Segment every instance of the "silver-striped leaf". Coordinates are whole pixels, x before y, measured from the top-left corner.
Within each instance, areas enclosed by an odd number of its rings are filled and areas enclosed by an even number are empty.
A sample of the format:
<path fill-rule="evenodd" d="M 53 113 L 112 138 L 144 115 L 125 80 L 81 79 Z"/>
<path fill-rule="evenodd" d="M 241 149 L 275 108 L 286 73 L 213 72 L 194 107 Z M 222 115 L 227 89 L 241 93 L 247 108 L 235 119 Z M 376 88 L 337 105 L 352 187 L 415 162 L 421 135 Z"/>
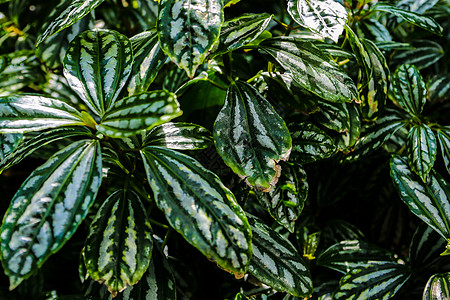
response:
<path fill-rule="evenodd" d="M 102 179 L 102 159 L 99 142 L 95 140 L 83 140 L 73 143 L 56 153 L 45 163 L 34 171 L 25 181 L 15 195 L 4 217 L 1 229 L 1 239 L 0 243 L 3 267 L 10 280 L 10 289 L 14 288 L 27 278 L 49 258 L 53 253 L 57 252 L 74 233 L 87 214 L 89 208 L 93 204 Z"/>
<path fill-rule="evenodd" d="M 398 50 L 410 50 L 415 48 L 408 43 L 397 42 L 391 41 L 376 41 L 375 43 L 379 50 L 389 52 L 389 51 Z"/>
<path fill-rule="evenodd" d="M 437 137 L 439 141 L 439 145 L 441 150 L 442 157 L 446 168 L 450 175 L 450 128 L 440 128 L 435 132 L 437 133 Z"/>
<path fill-rule="evenodd" d="M 204 149 L 212 145 L 213 145 L 213 139 L 211 133 L 203 127 L 195 124 L 178 122 L 169 122 L 155 127 L 147 134 L 143 143 L 144 146 L 158 146 L 176 150 L 197 150 Z"/>
<path fill-rule="evenodd" d="M 392 58 L 392 65 L 398 65 L 405 64 L 414 65 L 418 70 L 424 69 L 431 66 L 441 60 L 445 55 L 445 51 L 441 45 L 436 42 L 429 40 L 416 40 L 411 45 L 412 49 L 407 49 L 404 51 L 395 52 Z"/>
<path fill-rule="evenodd" d="M 325 53 L 310 42 L 291 37 L 278 37 L 267 39 L 258 45 L 261 51 L 266 53 L 273 57 L 283 68 L 290 71 L 295 81 L 308 91 L 326 100 L 333 102 L 349 102 L 358 98 L 358 93 L 355 85 L 351 78 Z"/>
<path fill-rule="evenodd" d="M 100 123 L 95 127 L 98 131 L 108 136 L 116 138 L 123 138 L 138 134 L 155 126 L 161 124 L 179 116 L 182 114 L 177 100 L 175 94 L 163 90 L 157 91 L 147 92 L 125 98 L 118 101 L 106 112 Z"/>
<path fill-rule="evenodd" d="M 213 45 L 218 39 L 223 20 L 223 0 L 161 0 L 160 2 L 157 29 L 162 50 L 169 56 L 169 58 L 181 68 L 185 70 L 190 78 L 194 77 L 197 67 L 202 64 Z"/>
<path fill-rule="evenodd" d="M 157 75 L 159 71 L 164 65 L 166 60 L 166 56 L 160 47 L 156 30 L 152 30 L 143 32 L 135 36 L 130 39 L 134 53 L 134 61 L 133 66 L 127 87 L 128 94 L 133 95 L 141 93 L 146 91 Z"/>
<path fill-rule="evenodd" d="M 355 24 L 359 36 L 369 39 L 376 43 L 379 42 L 392 42 L 392 37 L 389 31 L 379 20 L 366 18 Z"/>
<path fill-rule="evenodd" d="M 298 123 L 292 123 L 288 126 L 291 132 L 292 140 L 292 145 L 291 160 L 302 164 L 305 163 L 309 163 L 330 157 L 336 152 L 336 146 L 334 143 L 333 139 L 322 130 L 312 123 L 308 122 L 302 122 Z"/>
<path fill-rule="evenodd" d="M 240 16 L 224 22 L 220 32 L 219 42 L 217 48 L 212 51 L 211 58 L 237 49 L 252 42 L 264 32 L 273 16 L 267 13 L 263 13 L 261 14 L 244 14 Z"/>
<path fill-rule="evenodd" d="M 295 223 L 302 211 L 308 195 L 308 191 L 307 174 L 301 165 L 291 165 L 287 163 L 283 163 L 281 176 L 276 186 L 266 193 L 256 191 L 257 198 L 262 205 L 278 223 L 293 233 L 295 227 Z"/>
<path fill-rule="evenodd" d="M 444 238 L 431 227 L 424 223 L 420 223 L 415 232 L 412 238 L 409 249 L 409 260 L 411 264 L 412 268 L 418 269 L 425 270 L 429 268 L 433 268 L 435 263 L 441 258 L 440 254 L 445 247 L 447 242 Z"/>
<path fill-rule="evenodd" d="M 137 283 L 142 277 L 149 266 L 151 258 L 153 245 L 152 236 L 152 230 L 144 207 L 138 195 L 131 190 L 118 190 L 109 196 L 98 210 L 95 217 L 90 225 L 89 233 L 85 243 L 84 260 L 88 274 L 93 279 L 106 285 L 110 293 L 114 296 L 128 287 Z"/>
<path fill-rule="evenodd" d="M 132 3 L 134 9 L 132 11 L 133 15 L 137 18 L 139 23 L 143 29 L 147 30 L 155 27 L 156 25 L 158 14 L 158 1 L 138 0 L 134 0 Z"/>
<path fill-rule="evenodd" d="M 450 299 L 450 273 L 442 273 L 431 276 L 426 285 L 424 290 L 422 300 L 441 300 Z"/>
<path fill-rule="evenodd" d="M 339 151 L 348 152 L 350 148 L 354 146 L 360 136 L 361 130 L 361 118 L 358 105 L 355 103 L 342 103 L 346 105 L 349 113 L 349 124 L 348 128 L 343 131 L 337 136 L 334 138 L 335 142 L 334 142 L 337 147 Z"/>
<path fill-rule="evenodd" d="M 363 267 L 368 265 L 374 261 L 394 261 L 393 256 L 385 250 L 361 240 L 345 240 L 331 246 L 319 255 L 317 259 L 317 264 L 321 266 L 327 267 L 342 273 L 347 273 L 354 269 Z"/>
<path fill-rule="evenodd" d="M 316 114 L 312 114 L 312 118 L 321 125 L 329 129 L 338 132 L 342 132 L 350 130 L 350 114 L 347 103 L 335 103 L 322 101 L 317 104 L 320 109 Z"/>
<path fill-rule="evenodd" d="M 277 162 L 288 160 L 292 145 L 291 137 L 284 121 L 266 99 L 251 85 L 243 81 L 237 81 L 229 86 L 226 97 L 225 104 L 215 120 L 213 132 L 217 151 L 227 165 L 250 186 L 263 191 L 269 191 L 276 183 L 280 175 L 281 169 Z"/>
<path fill-rule="evenodd" d="M 0 134 L 0 161 L 3 162 L 7 156 L 11 155 L 12 151 L 13 152 L 19 147 L 23 140 L 23 135 L 19 133 L 15 134 Z"/>
<path fill-rule="evenodd" d="M 335 42 L 337 42 L 341 33 L 343 32 L 345 24 L 348 18 L 346 9 L 340 2 L 333 0 L 289 0 L 287 4 L 287 9 L 292 18 L 300 25 L 309 29 L 313 32 L 323 37 L 327 37 L 331 39 Z"/>
<path fill-rule="evenodd" d="M 47 82 L 42 85 L 41 86 L 43 92 L 50 97 L 61 100 L 73 105 L 81 110 L 87 111 L 88 109 L 83 103 L 76 92 L 72 90 L 69 84 L 64 76 L 52 73 L 47 73 Z"/>
<path fill-rule="evenodd" d="M 390 261 L 374 261 L 368 265 L 354 269 L 342 277 L 337 291 L 333 294 L 333 299 L 338 300 L 344 299 L 349 300 L 363 299 L 365 300 L 388 299 L 393 297 L 408 280 L 411 275 L 410 269 L 405 265 Z"/>
<path fill-rule="evenodd" d="M 438 1 L 439 0 L 401 0 L 396 3 L 397 7 L 405 10 L 417 13 L 422 14 L 435 5 Z"/>
<path fill-rule="evenodd" d="M 97 29 L 86 31 L 76 37 L 70 44 L 64 59 L 64 74 L 73 90 L 77 93 L 89 108 L 100 117 L 115 103 L 131 72 L 133 61 L 133 52 L 131 43 L 126 36 L 111 30 L 104 30 Z"/>
<path fill-rule="evenodd" d="M 0 97 L 0 133 L 22 133 L 32 131 L 36 131 L 63 126 L 76 125 L 83 125 L 84 123 L 81 113 L 70 105 L 60 100 L 35 94 L 19 94 L 19 95 Z"/>
<path fill-rule="evenodd" d="M 258 280 L 276 290 L 286 292 L 298 297 L 307 297 L 311 295 L 313 290 L 311 277 L 308 269 L 301 256 L 293 245 L 284 237 L 266 225 L 254 216 L 247 215 L 253 234 L 253 254 L 247 271 L 258 279 Z"/>
<path fill-rule="evenodd" d="M 443 30 L 443 29 L 433 18 L 421 15 L 421 14 L 401 9 L 389 4 L 383 3 L 379 3 L 371 7 L 371 11 L 381 11 L 390 13 L 396 16 L 401 18 L 406 21 L 424 29 L 436 34 L 441 35 Z"/>
<path fill-rule="evenodd" d="M 170 149 L 152 146 L 147 146 L 141 152 L 148 180 L 153 192 L 157 206 L 163 211 L 170 225 L 186 239 L 189 243 L 195 247 L 208 258 L 213 260 L 220 266 L 234 273 L 245 273 L 252 253 L 251 238 L 251 230 L 243 210 L 237 203 L 232 193 L 224 186 L 216 175 L 203 167 L 199 162 L 188 156 Z"/>
<path fill-rule="evenodd" d="M 433 166 L 436 159 L 437 149 L 437 141 L 435 136 L 432 130 L 428 126 L 424 124 L 414 125 L 410 130 L 408 135 L 407 144 L 408 163 L 412 171 L 421 177 L 424 182 L 426 182 L 427 175 L 431 170 Z"/>
<path fill-rule="evenodd" d="M 405 64 L 398 67 L 395 72 L 391 81 L 392 93 L 395 99 L 400 106 L 412 116 L 419 116 L 422 111 L 426 101 L 426 92 L 427 94 L 426 86 L 419 71 L 414 66 Z"/>
<path fill-rule="evenodd" d="M 450 94 L 450 74 L 448 73 L 444 73 L 442 74 L 438 74 L 434 76 L 428 81 L 427 82 L 427 89 L 431 100 L 436 100 L 444 98 L 448 95 Z"/>
<path fill-rule="evenodd" d="M 443 179 L 439 173 L 432 169 L 425 184 L 415 173 L 410 170 L 406 158 L 395 156 L 391 159 L 391 176 L 395 186 L 399 193 L 401 199 L 409 208 L 412 212 L 436 231 L 449 242 L 450 238 L 450 213 L 449 215 L 450 207 L 449 197 L 450 195 L 450 188 L 447 182 Z"/>
<path fill-rule="evenodd" d="M 37 39 L 37 46 L 47 38 L 52 35 L 74 24 L 88 14 L 105 0 L 64 0 L 50 13 L 49 18 L 50 22 L 46 22 L 43 26 L 41 33 Z"/>

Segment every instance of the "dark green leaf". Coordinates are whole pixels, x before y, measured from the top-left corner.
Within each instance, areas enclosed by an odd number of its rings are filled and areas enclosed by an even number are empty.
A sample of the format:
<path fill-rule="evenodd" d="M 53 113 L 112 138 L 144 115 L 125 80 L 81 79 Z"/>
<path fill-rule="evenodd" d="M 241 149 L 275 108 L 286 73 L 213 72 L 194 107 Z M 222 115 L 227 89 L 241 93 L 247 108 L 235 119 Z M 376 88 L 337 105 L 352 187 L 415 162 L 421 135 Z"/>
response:
<path fill-rule="evenodd" d="M 447 170 L 450 174 L 450 129 L 445 128 L 441 128 L 436 131 L 439 142 L 439 147 L 440 145 L 441 153 Z"/>
<path fill-rule="evenodd" d="M 251 186 L 267 192 L 276 182 L 280 174 L 280 167 L 276 164 L 282 160 L 287 160 L 291 150 L 291 136 L 283 120 L 265 98 L 254 88 L 249 84 L 243 81 L 238 81 L 230 85 L 224 106 L 218 115 L 214 125 L 214 138 L 217 151 L 227 165 Z"/>
<path fill-rule="evenodd" d="M 94 202 L 102 177 L 102 162 L 99 142 L 94 140 L 83 140 L 72 144 L 53 155 L 45 164 L 35 170 L 22 185 L 12 200 L 9 208 L 5 215 L 1 229 L 1 248 L 3 268 L 10 279 L 10 289 L 14 288 L 27 278 L 49 258 L 53 253 L 57 252 L 74 233 L 86 215 L 90 207 Z"/>
<path fill-rule="evenodd" d="M 428 67 L 434 64 L 438 61 L 445 56 L 445 52 L 441 45 L 433 41 L 429 40 L 417 40 L 411 44 L 412 49 L 406 49 L 406 51 L 396 52 L 392 59 L 392 63 L 398 65 L 403 64 L 407 64 L 414 65 L 418 70 L 423 69 Z"/>
<path fill-rule="evenodd" d="M 74 105 L 82 110 L 88 111 L 88 107 L 83 104 L 82 101 L 76 93 L 76 92 L 72 90 L 65 77 L 61 75 L 58 75 L 50 72 L 47 76 L 47 82 L 41 85 L 42 91 L 50 97 L 64 101 L 70 104 Z"/>
<path fill-rule="evenodd" d="M 436 274 L 430 277 L 426 285 L 423 295 L 423 300 L 439 300 L 450 299 L 450 273 L 443 273 L 441 274 Z"/>
<path fill-rule="evenodd" d="M 395 42 L 387 41 L 378 41 L 374 43 L 376 44 L 376 46 L 382 51 L 402 50 L 410 50 L 415 48 L 408 43 Z"/>
<path fill-rule="evenodd" d="M 409 249 L 409 260 L 413 268 L 420 269 L 424 269 L 428 267 L 434 267 L 433 264 L 440 258 L 440 254 L 445 247 L 447 243 L 445 239 L 434 230 L 425 223 L 421 223 L 418 227 L 413 236 L 411 242 Z"/>
<path fill-rule="evenodd" d="M 397 7 L 402 9 L 420 14 L 424 13 L 426 11 L 434 6 L 439 1 L 437 0 L 401 0 L 396 3 Z"/>
<path fill-rule="evenodd" d="M 350 130 L 350 115 L 348 107 L 350 107 L 344 103 L 333 103 L 322 101 L 318 105 L 320 109 L 318 113 L 313 114 L 312 117 L 321 125 L 329 129 L 338 132 L 342 132 Z"/>
<path fill-rule="evenodd" d="M 434 76 L 427 82 L 428 86 L 427 89 L 432 100 L 437 100 L 445 97 L 450 94 L 450 74 L 446 73 L 442 74 L 439 74 L 435 76 Z"/>
<path fill-rule="evenodd" d="M 411 170 L 421 177 L 424 182 L 425 182 L 428 174 L 432 168 L 434 164 L 436 158 L 437 150 L 437 143 L 436 138 L 432 130 L 425 124 L 416 125 L 411 128 L 409 132 L 407 144 L 408 158 L 408 163 L 411 168 Z"/>
<path fill-rule="evenodd" d="M 2 163 L 7 156 L 8 156 L 19 147 L 23 139 L 23 135 L 21 134 L 0 134 L 0 160 Z"/>
<path fill-rule="evenodd" d="M 222 267 L 232 272 L 245 273 L 252 252 L 250 227 L 243 211 L 237 203 L 233 195 L 221 182 L 217 176 L 203 167 L 195 160 L 188 156 L 169 149 L 152 146 L 147 146 L 141 151 L 149 183 L 152 189 L 157 206 L 163 211 L 171 226 L 189 242 L 207 257 L 214 260 Z"/>
<path fill-rule="evenodd" d="M 381 23 L 378 20 L 366 18 L 357 23 L 356 24 L 359 37 L 361 32 L 363 33 L 362 37 L 369 39 L 375 42 L 375 43 L 380 42 L 391 42 L 392 38 L 390 33 L 388 29 Z"/>
<path fill-rule="evenodd" d="M 350 147 L 354 146 L 358 139 L 360 135 L 361 129 L 361 121 L 360 114 L 358 108 L 355 103 L 342 103 L 347 107 L 349 115 L 348 122 L 349 126 L 341 132 L 335 139 L 335 143 L 339 150 L 342 151 L 347 152 Z"/>

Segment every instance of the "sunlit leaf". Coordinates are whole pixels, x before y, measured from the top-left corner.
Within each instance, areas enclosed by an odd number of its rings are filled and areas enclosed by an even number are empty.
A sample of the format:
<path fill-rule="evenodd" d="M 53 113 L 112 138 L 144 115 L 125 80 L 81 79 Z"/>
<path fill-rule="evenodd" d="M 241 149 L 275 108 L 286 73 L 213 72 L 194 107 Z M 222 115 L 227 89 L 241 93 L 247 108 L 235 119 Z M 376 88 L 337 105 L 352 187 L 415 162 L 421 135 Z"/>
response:
<path fill-rule="evenodd" d="M 4 159 L 8 156 L 14 151 L 18 148 L 23 139 L 23 135 L 21 134 L 0 134 L 0 160 L 3 164 Z"/>
<path fill-rule="evenodd" d="M 436 274 L 430 277 L 425 287 L 422 300 L 441 300 L 450 298 L 450 273 L 442 273 L 440 274 Z"/>

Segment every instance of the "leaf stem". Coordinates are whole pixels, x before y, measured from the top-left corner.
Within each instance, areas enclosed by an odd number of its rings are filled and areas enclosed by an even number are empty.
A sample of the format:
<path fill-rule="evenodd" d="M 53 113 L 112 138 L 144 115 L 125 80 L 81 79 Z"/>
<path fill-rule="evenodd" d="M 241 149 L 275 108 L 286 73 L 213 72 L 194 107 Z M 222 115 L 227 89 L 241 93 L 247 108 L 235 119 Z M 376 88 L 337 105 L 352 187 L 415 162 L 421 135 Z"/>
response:
<path fill-rule="evenodd" d="M 170 228 L 170 227 L 164 224 L 154 220 L 150 218 L 149 219 L 150 223 L 151 223 L 159 227 L 169 230 Z"/>
<path fill-rule="evenodd" d="M 164 249 L 167 244 L 171 234 L 173 230 L 173 228 L 171 227 L 169 227 L 164 239 L 164 240 L 161 246 L 161 248 L 164 252 Z"/>

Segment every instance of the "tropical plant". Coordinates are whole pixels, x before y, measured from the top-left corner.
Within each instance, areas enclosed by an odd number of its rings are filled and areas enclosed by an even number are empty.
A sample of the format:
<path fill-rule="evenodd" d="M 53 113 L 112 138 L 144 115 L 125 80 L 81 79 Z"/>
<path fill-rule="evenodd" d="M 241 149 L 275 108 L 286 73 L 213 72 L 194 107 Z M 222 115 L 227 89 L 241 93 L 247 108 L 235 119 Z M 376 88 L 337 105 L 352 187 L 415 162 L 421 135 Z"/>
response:
<path fill-rule="evenodd" d="M 302 299 L 448 299 L 450 279 L 450 123 L 450 75 L 449 70 L 450 4 L 444 0 L 371 1 L 367 0 L 294 0 L 263 1 L 249 0 L 46 0 L 0 0 L 0 166 L 3 197 L 0 208 L 4 216 L 0 231 L 0 258 L 10 285 L 0 284 L 0 298 L 13 299 Z"/>

